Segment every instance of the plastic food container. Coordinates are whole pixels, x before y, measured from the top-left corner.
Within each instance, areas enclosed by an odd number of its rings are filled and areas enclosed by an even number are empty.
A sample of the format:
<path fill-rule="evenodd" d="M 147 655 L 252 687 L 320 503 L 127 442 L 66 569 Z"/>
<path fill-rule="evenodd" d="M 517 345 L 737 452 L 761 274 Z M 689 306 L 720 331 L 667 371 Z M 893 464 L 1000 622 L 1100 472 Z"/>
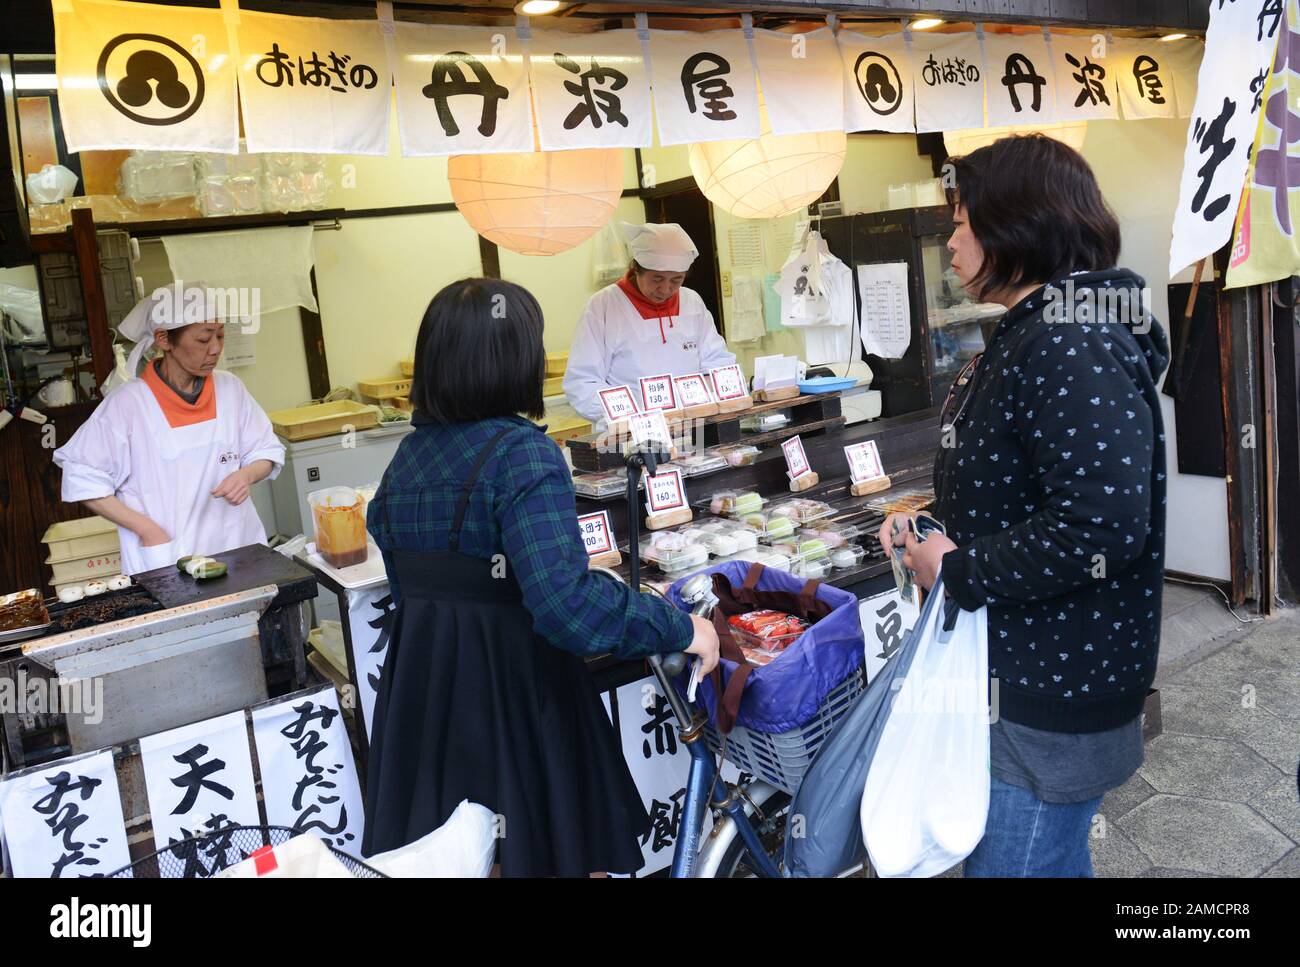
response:
<path fill-rule="evenodd" d="M 729 446 L 722 446 L 714 448 L 710 451 L 722 457 L 729 466 L 735 467 L 751 465 L 756 462 L 761 452 L 759 448 L 749 445 L 733 445 Z"/>
<path fill-rule="evenodd" d="M 831 505 L 822 501 L 801 498 L 785 500 L 775 504 L 770 508 L 771 512 L 782 514 L 801 524 L 808 524 L 834 515 L 836 511 Z"/>
<path fill-rule="evenodd" d="M 307 494 L 315 527 L 315 543 L 318 552 L 327 563 L 336 568 L 342 568 L 366 562 L 368 555 L 364 498 L 351 487 L 332 487 Z"/>
<path fill-rule="evenodd" d="M 741 418 L 739 425 L 742 430 L 749 432 L 766 432 L 778 429 L 790 423 L 792 418 L 785 412 L 768 412 L 749 415 Z"/>
<path fill-rule="evenodd" d="M 576 493 L 588 497 L 601 498 L 623 494 L 626 490 L 627 481 L 625 472 L 613 471 L 594 473 L 578 473 L 574 475 L 574 488 Z"/>
<path fill-rule="evenodd" d="M 728 618 L 728 625 L 733 637 L 743 649 L 753 649 L 767 654 L 774 658 L 796 641 L 809 627 L 808 622 L 793 616 L 770 610 L 762 610 Z"/>
<path fill-rule="evenodd" d="M 757 533 L 760 539 L 770 543 L 792 537 L 796 530 L 794 522 L 787 517 L 773 513 L 759 513 L 747 515 L 741 521 Z"/>
<path fill-rule="evenodd" d="M 838 570 L 845 570 L 858 567 L 866 557 L 866 550 L 858 545 L 849 545 L 833 550 L 830 555 L 830 560 L 834 568 Z"/>
<path fill-rule="evenodd" d="M 883 514 L 898 512 L 911 513 L 928 507 L 936 499 L 931 487 L 919 487 L 905 490 L 897 490 L 883 494 L 867 501 L 866 506 Z"/>
<path fill-rule="evenodd" d="M 728 464 L 724 458 L 718 455 L 705 452 L 681 457 L 674 463 L 681 468 L 686 476 L 697 476 L 728 468 Z"/>
<path fill-rule="evenodd" d="M 639 552 L 642 559 L 657 566 L 668 575 L 702 566 L 707 563 L 709 555 L 708 549 L 704 544 L 691 542 L 682 535 L 671 532 L 663 532 L 649 536 L 641 542 Z"/>
<path fill-rule="evenodd" d="M 761 511 L 767 501 L 755 491 L 722 490 L 714 493 L 708 498 L 697 503 L 697 507 L 707 510 L 711 513 L 737 519 Z"/>
<path fill-rule="evenodd" d="M 809 539 L 817 538 L 823 540 L 827 546 L 833 549 L 842 547 L 856 540 L 865 533 L 864 529 L 856 525 L 846 524 L 823 524 L 801 528 L 798 535 L 802 538 Z"/>
<path fill-rule="evenodd" d="M 792 564 L 790 570 L 795 576 L 810 579 L 822 579 L 832 572 L 833 566 L 829 557 L 820 557 L 806 558 L 802 557 L 795 560 Z"/>

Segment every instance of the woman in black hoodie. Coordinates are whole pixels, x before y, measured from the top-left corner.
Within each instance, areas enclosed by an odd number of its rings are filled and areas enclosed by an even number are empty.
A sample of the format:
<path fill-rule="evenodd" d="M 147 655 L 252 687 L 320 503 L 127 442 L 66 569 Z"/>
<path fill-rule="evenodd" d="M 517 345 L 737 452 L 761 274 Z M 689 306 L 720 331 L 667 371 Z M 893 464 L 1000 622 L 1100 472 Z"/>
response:
<path fill-rule="evenodd" d="M 1169 357 L 1164 333 L 1147 312 L 1143 279 L 1115 266 L 1120 247 L 1119 224 L 1104 202 L 1092 171 L 1079 153 L 1055 140 L 1036 135 L 1007 138 L 949 162 L 955 230 L 948 243 L 954 271 L 972 296 L 1008 307 L 983 352 L 959 377 L 943 409 L 941 444 L 935 467 L 936 514 L 948 531 L 920 543 L 908 536 L 905 562 L 928 589 L 941 568 L 945 593 L 966 611 L 987 607 L 990 674 L 996 720 L 991 728 L 991 800 L 985 838 L 966 861 L 966 876 L 1091 876 L 1088 833 L 1103 793 L 1125 782 L 1142 763 L 1141 710 L 1157 666 L 1165 528 L 1165 440 L 1156 385 Z M 892 516 L 879 532 L 882 545 L 892 539 Z"/>

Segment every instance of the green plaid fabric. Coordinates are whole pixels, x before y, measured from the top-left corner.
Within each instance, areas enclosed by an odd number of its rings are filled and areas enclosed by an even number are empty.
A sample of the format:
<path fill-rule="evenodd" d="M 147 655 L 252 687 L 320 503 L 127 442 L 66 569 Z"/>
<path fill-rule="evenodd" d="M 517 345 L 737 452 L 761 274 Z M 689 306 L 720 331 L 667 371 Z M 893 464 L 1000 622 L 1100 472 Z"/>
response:
<path fill-rule="evenodd" d="M 572 479 L 561 452 L 539 427 L 524 418 L 510 417 L 456 425 L 421 423 L 402 441 L 368 510 L 368 528 L 383 553 L 395 601 L 401 601 L 389 550 L 448 551 L 450 532 L 460 493 L 482 448 L 502 429 L 512 429 L 486 461 L 469 500 L 460 535 L 460 553 L 487 560 L 504 553 L 509 571 L 517 582 L 537 633 L 552 645 L 583 656 L 610 653 L 627 658 L 687 648 L 694 634 L 689 616 L 657 598 L 633 592 L 628 587 L 587 571 L 587 557 L 578 531 Z"/>

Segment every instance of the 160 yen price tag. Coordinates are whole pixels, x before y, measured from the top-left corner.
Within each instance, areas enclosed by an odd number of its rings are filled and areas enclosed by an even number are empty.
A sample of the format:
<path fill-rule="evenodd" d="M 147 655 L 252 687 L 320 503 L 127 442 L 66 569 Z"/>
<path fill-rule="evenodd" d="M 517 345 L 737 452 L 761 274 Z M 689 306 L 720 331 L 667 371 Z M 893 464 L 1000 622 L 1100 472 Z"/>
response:
<path fill-rule="evenodd" d="M 640 378 L 640 385 L 645 412 L 674 410 L 678 408 L 672 374 L 665 374 L 657 376 Z"/>
<path fill-rule="evenodd" d="M 592 514 L 580 516 L 578 520 L 579 528 L 587 554 L 591 556 L 606 553 L 614 549 L 613 534 L 608 511 L 602 511 Z"/>
<path fill-rule="evenodd" d="M 810 472 L 811 468 L 801 440 L 799 436 L 795 436 L 781 444 L 784 453 L 788 469 L 788 475 L 792 480 L 796 480 Z"/>
<path fill-rule="evenodd" d="M 845 454 L 848 461 L 852 483 L 858 484 L 881 477 L 884 473 L 876 441 L 872 440 L 844 447 Z"/>
<path fill-rule="evenodd" d="M 713 382 L 715 395 L 719 402 L 740 398 L 746 396 L 746 386 L 744 377 L 738 364 L 712 370 L 710 374 Z"/>
<path fill-rule="evenodd" d="M 686 501 L 681 471 L 676 468 L 646 478 L 647 506 L 649 513 L 656 514 L 678 509 L 686 506 Z"/>

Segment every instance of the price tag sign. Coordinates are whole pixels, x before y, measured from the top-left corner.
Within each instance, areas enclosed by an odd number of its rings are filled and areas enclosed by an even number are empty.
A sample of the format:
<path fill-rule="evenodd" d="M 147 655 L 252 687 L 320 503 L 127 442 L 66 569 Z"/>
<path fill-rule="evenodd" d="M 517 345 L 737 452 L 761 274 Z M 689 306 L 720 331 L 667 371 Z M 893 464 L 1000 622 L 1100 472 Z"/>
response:
<path fill-rule="evenodd" d="M 845 454 L 849 465 L 851 479 L 854 484 L 861 483 L 884 476 L 884 473 L 876 441 L 872 440 L 844 447 Z"/>
<path fill-rule="evenodd" d="M 812 471 L 801 440 L 799 436 L 795 436 L 781 444 L 784 454 L 788 469 L 788 474 L 792 480 L 797 480 Z"/>
<path fill-rule="evenodd" d="M 663 412 L 635 414 L 628 421 L 628 432 L 634 446 L 654 446 L 666 452 L 672 448 L 672 436 Z"/>
<path fill-rule="evenodd" d="M 672 469 L 647 478 L 646 488 L 647 496 L 647 509 L 652 514 L 665 512 L 686 507 L 686 499 L 681 470 Z"/>
<path fill-rule="evenodd" d="M 638 413 L 636 401 L 629 387 L 625 386 L 602 390 L 598 392 L 609 423 L 613 423 L 626 419 Z"/>
<path fill-rule="evenodd" d="M 747 393 L 745 379 L 739 365 L 733 365 L 712 370 L 710 375 L 713 383 L 716 399 L 720 402 L 744 397 Z"/>
<path fill-rule="evenodd" d="M 608 510 L 581 516 L 578 519 L 579 528 L 588 556 L 593 556 L 614 550 L 613 532 Z"/>
<path fill-rule="evenodd" d="M 682 408 L 689 408 L 711 404 L 713 400 L 706 380 L 700 373 L 674 378 L 678 399 Z"/>
<path fill-rule="evenodd" d="M 640 384 L 642 397 L 645 412 L 674 410 L 678 408 L 674 386 L 674 381 L 671 373 L 657 376 L 640 378 Z"/>

